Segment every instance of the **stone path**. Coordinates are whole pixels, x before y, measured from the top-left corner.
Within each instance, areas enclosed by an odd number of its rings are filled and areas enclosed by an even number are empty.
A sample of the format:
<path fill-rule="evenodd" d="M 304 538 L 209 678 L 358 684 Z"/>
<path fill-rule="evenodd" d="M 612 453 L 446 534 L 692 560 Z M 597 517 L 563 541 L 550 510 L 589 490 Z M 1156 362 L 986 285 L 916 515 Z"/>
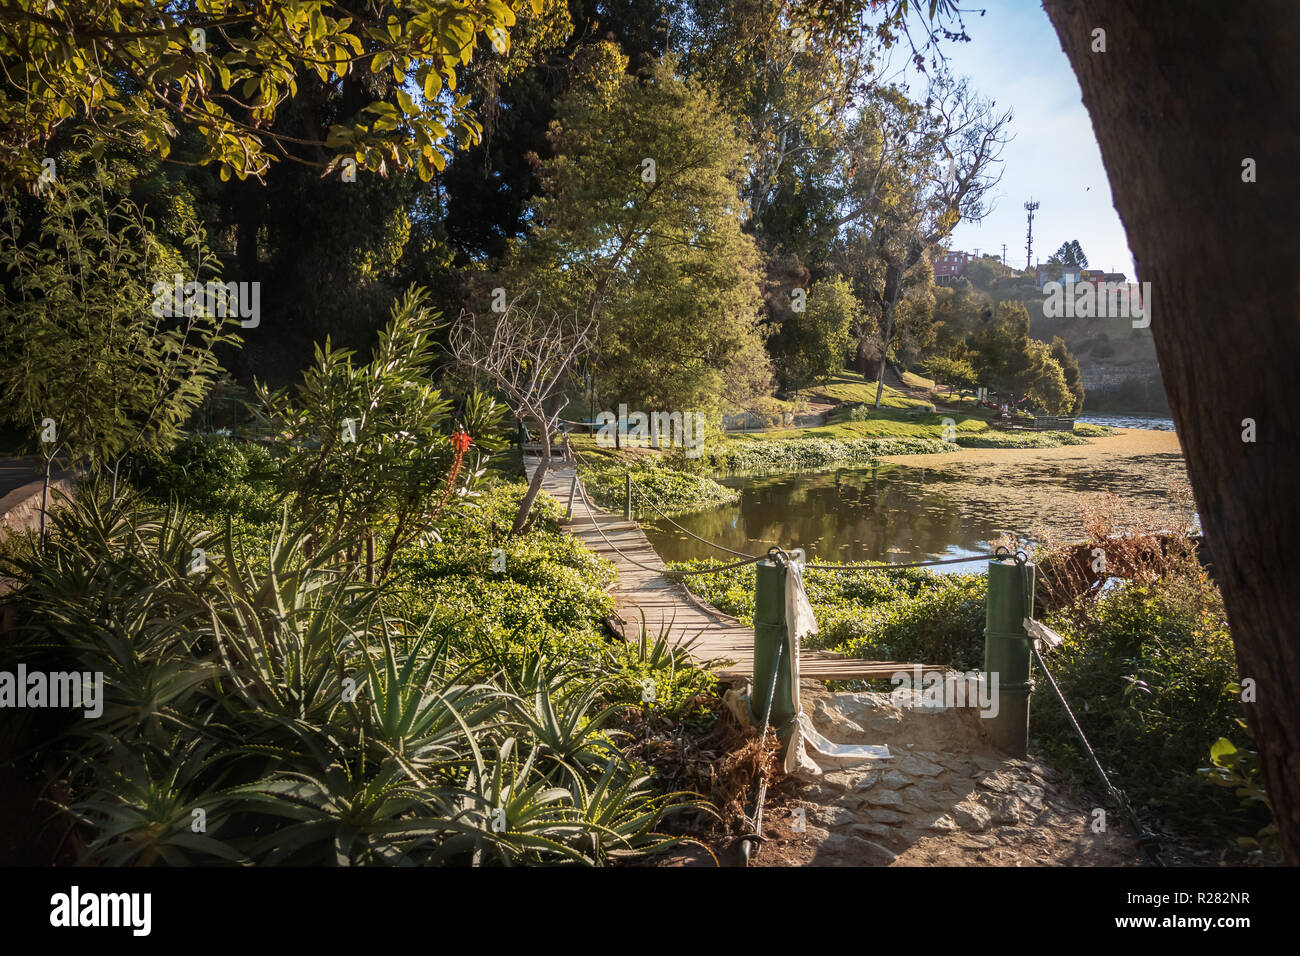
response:
<path fill-rule="evenodd" d="M 830 693 L 814 681 L 800 685 L 804 707 L 820 731 L 834 742 L 888 744 L 891 759 L 850 766 L 822 765 L 822 775 L 807 774 L 789 781 L 769 809 L 764 834 L 770 838 L 758 855 L 756 865 L 1138 865 L 1140 856 L 1116 812 L 1106 807 L 1104 832 L 1094 829 L 1101 819 L 1087 800 L 1067 791 L 1055 771 L 1038 762 L 1005 757 L 987 745 L 977 711 L 964 708 L 935 709 L 897 703 L 884 693 Z"/>

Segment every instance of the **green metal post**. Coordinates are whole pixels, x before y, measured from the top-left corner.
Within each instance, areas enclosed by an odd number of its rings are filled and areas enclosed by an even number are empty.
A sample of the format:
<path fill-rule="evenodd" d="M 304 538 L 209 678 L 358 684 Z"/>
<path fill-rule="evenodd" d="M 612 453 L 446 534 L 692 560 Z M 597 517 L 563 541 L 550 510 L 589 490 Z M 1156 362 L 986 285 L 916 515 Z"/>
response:
<path fill-rule="evenodd" d="M 1029 597 L 1033 592 L 1035 566 L 1030 562 L 1021 567 L 1012 559 L 992 559 L 989 564 L 985 637 L 986 641 L 984 671 L 991 695 L 995 694 L 996 715 L 987 720 L 991 742 L 999 749 L 1015 757 L 1025 757 L 1027 752 L 1029 715 L 1031 645 L 1022 620 L 1029 615 Z"/>
<path fill-rule="evenodd" d="M 527 442 L 528 442 L 529 434 L 526 424 L 521 421 L 519 427 L 519 443 L 522 452 Z"/>
<path fill-rule="evenodd" d="M 631 520 L 632 516 L 632 479 L 631 479 L 630 471 L 625 473 L 625 504 L 624 515 L 626 520 Z"/>
<path fill-rule="evenodd" d="M 777 667 L 776 683 L 772 698 L 770 720 L 774 727 L 783 728 L 796 716 L 793 700 L 792 668 L 789 653 L 781 653 L 778 667 L 777 652 L 787 641 L 785 594 L 785 566 L 768 559 L 756 564 L 755 608 L 754 613 L 754 657 L 753 680 L 750 695 L 750 710 L 755 722 L 760 724 L 767 708 L 768 694 L 772 690 L 773 668 Z"/>

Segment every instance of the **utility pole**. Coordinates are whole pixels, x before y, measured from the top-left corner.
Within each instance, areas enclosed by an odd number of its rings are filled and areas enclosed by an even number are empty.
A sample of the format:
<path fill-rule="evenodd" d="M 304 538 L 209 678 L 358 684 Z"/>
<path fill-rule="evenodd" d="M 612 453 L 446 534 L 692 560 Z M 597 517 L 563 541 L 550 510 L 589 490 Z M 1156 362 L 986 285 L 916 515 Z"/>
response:
<path fill-rule="evenodd" d="M 1026 265 L 1026 270 L 1030 270 L 1032 263 L 1032 225 L 1034 216 L 1036 211 L 1039 207 L 1041 203 L 1031 200 L 1025 203 L 1024 207 L 1028 212 L 1027 256 Z"/>
<path fill-rule="evenodd" d="M 1006 244 L 1002 244 L 1002 264 L 1004 271 L 1006 267 Z"/>

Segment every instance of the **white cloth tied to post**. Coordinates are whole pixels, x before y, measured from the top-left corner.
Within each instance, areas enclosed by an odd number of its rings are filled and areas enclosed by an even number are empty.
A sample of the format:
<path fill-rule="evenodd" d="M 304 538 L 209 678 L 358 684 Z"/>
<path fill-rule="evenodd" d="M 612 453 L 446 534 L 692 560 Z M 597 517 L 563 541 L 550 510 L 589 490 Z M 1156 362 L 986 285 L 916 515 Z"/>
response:
<path fill-rule="evenodd" d="M 810 748 L 825 763 L 851 764 L 868 760 L 889 759 L 891 755 L 887 745 L 846 745 L 833 743 L 819 733 L 801 707 L 799 658 L 801 641 L 805 636 L 818 633 L 817 623 L 803 583 L 800 563 L 792 559 L 786 561 L 785 592 L 787 643 L 784 653 L 788 655 L 791 667 L 793 707 L 796 715 L 783 760 L 783 769 L 788 774 L 800 772 L 806 775 L 820 776 L 822 771 L 815 757 L 807 752 Z"/>

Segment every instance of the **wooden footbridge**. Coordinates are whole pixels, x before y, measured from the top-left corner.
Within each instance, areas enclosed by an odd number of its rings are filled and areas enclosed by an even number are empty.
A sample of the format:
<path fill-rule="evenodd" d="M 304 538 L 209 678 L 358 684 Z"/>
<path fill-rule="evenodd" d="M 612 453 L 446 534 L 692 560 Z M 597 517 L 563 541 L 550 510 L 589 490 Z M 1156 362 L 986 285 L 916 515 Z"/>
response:
<path fill-rule="evenodd" d="M 710 665 L 722 678 L 751 677 L 754 660 L 754 629 L 698 599 L 683 584 L 667 580 L 664 564 L 637 523 L 599 508 L 580 489 L 573 502 L 572 516 L 564 527 L 588 549 L 615 564 L 618 574 L 611 591 L 626 639 L 637 637 L 643 615 L 646 631 L 653 638 L 666 630 L 674 646 L 688 645 L 690 656 Z M 902 670 L 911 671 L 915 664 L 854 659 L 824 651 L 801 649 L 799 663 L 801 677 L 821 680 L 884 679 Z M 575 464 L 555 458 L 543 477 L 542 489 L 563 505 L 567 504 L 575 473 Z M 534 475 L 540 459 L 525 445 L 524 467 L 530 481 Z M 924 670 L 943 671 L 943 667 L 921 665 Z"/>

